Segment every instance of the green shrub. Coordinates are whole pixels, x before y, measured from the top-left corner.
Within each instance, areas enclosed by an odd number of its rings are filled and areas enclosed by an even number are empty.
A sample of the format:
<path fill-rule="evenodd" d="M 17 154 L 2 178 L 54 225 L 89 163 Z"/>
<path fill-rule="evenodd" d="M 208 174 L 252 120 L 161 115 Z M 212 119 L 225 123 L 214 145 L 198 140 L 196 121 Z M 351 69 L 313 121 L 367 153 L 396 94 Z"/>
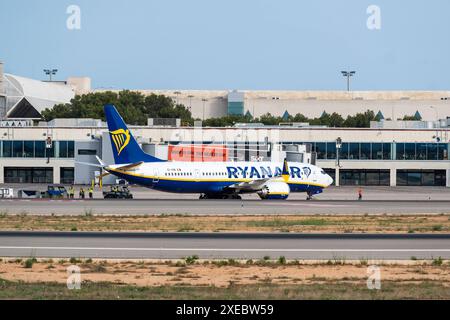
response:
<path fill-rule="evenodd" d="M 76 264 L 81 262 L 82 261 L 74 257 L 73 257 L 71 258 L 70 258 L 69 262 L 72 264 Z"/>
<path fill-rule="evenodd" d="M 443 260 L 442 257 L 438 257 L 438 258 L 434 259 L 433 258 L 432 265 L 436 266 L 440 266 L 443 264 Z"/>
<path fill-rule="evenodd" d="M 432 230 L 435 231 L 442 231 L 443 227 L 442 225 L 434 225 L 433 227 L 432 225 Z"/>
<path fill-rule="evenodd" d="M 217 261 L 214 261 L 214 263 L 215 265 L 220 267 L 225 266 L 229 265 L 228 264 L 228 261 L 226 260 L 221 260 Z"/>
<path fill-rule="evenodd" d="M 234 259 L 228 259 L 228 265 L 233 266 L 237 265 L 240 263 L 238 262 Z"/>
<path fill-rule="evenodd" d="M 93 215 L 93 210 L 91 209 L 85 209 L 84 212 L 84 216 L 88 218 L 92 217 Z"/>
<path fill-rule="evenodd" d="M 27 259 L 24 263 L 24 267 L 27 268 L 32 268 L 34 263 L 38 262 L 37 261 L 36 258 L 31 258 Z"/>
<path fill-rule="evenodd" d="M 185 258 L 186 265 L 187 264 L 193 264 L 200 258 L 196 255 L 192 255 L 194 256 L 189 256 Z"/>

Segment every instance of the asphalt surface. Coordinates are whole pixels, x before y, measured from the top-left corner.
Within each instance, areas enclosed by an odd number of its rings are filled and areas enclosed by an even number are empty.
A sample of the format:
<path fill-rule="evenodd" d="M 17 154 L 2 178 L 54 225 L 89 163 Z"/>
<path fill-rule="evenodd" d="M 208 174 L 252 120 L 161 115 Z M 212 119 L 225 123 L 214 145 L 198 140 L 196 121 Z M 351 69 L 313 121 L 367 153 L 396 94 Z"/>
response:
<path fill-rule="evenodd" d="M 88 213 L 99 214 L 118 214 L 131 215 L 154 214 L 316 214 L 381 214 L 450 213 L 450 188 L 440 187 L 386 187 L 382 186 L 362 187 L 363 193 L 363 201 L 356 201 L 358 186 L 329 187 L 313 201 L 305 201 L 305 194 L 299 193 L 292 193 L 287 201 L 263 201 L 255 194 L 243 195 L 243 201 L 229 200 L 198 200 L 198 194 L 177 194 L 161 192 L 137 186 L 129 186 L 135 199 L 118 201 L 110 200 L 103 200 L 101 191 L 97 187 L 94 193 L 94 201 L 84 200 L 0 200 L 0 213 L 23 214 L 84 214 Z M 45 190 L 47 185 L 2 185 L 2 187 L 13 187 L 17 196 L 18 189 L 28 189 Z M 108 186 L 103 189 L 108 191 Z"/>
<path fill-rule="evenodd" d="M 362 186 L 363 196 L 364 200 L 376 200 L 380 201 L 391 200 L 401 200 L 405 201 L 412 200 L 450 200 L 450 188 L 442 187 L 430 187 L 408 186 L 391 187 L 385 186 Z M 174 199 L 193 200 L 198 199 L 199 194 L 179 194 L 169 193 L 132 185 L 129 187 L 135 199 L 173 200 Z M 316 197 L 319 200 L 355 200 L 360 187 L 356 186 L 346 186 L 336 187 L 332 186 L 324 190 L 324 192 Z M 38 184 L 2 184 L 0 187 L 9 187 L 14 189 L 14 195 L 17 195 L 19 189 L 45 191 L 48 185 Z M 305 200 L 306 196 L 304 193 L 291 193 L 288 200 Z M 94 191 L 94 198 L 99 199 L 103 198 L 102 191 L 97 186 Z M 247 200 L 260 200 L 256 194 L 247 194 L 242 197 Z M 75 187 L 77 197 L 80 186 Z M 102 189 L 107 192 L 110 188 L 106 186 Z"/>
<path fill-rule="evenodd" d="M 0 257 L 71 257 L 86 258 L 163 259 L 180 258 L 192 255 L 197 255 L 201 258 L 225 258 L 258 259 L 268 256 L 275 259 L 281 256 L 291 259 L 380 259 L 395 260 L 410 259 L 414 256 L 418 259 L 430 259 L 438 257 L 450 259 L 450 235 L 377 235 L 365 234 L 361 235 L 351 234 L 336 235 L 332 234 L 323 235 L 315 234 L 310 235 L 302 234 L 236 234 L 198 233 L 102 233 L 90 232 L 86 233 L 74 232 L 0 232 Z"/>
<path fill-rule="evenodd" d="M 145 199 L 123 200 L 104 200 L 100 199 L 88 200 L 48 200 L 44 199 L 22 200 L 13 200 L 1 199 L 0 204 L 0 212 L 8 214 L 38 214 L 42 215 L 59 214 L 81 215 L 88 214 L 109 214 L 132 215 L 157 214 L 201 214 L 208 215 L 231 214 L 253 215 L 264 214 L 399 214 L 437 214 L 450 212 L 450 200 L 364 200 L 360 201 L 354 200 L 315 200 L 311 201 L 301 200 L 273 201 L 252 199 L 238 200 L 205 200 L 183 199 Z"/>

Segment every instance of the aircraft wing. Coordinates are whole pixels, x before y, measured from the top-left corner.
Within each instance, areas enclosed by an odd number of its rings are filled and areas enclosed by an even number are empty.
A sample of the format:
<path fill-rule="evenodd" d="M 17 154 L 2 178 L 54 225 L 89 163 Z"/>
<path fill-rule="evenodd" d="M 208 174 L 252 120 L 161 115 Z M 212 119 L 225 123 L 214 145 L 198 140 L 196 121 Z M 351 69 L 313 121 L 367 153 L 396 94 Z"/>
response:
<path fill-rule="evenodd" d="M 238 191 L 256 191 L 261 190 L 265 183 L 270 180 L 275 178 L 265 178 L 261 179 L 257 179 L 247 182 L 242 182 L 231 185 L 225 188 L 228 189 L 232 189 Z"/>

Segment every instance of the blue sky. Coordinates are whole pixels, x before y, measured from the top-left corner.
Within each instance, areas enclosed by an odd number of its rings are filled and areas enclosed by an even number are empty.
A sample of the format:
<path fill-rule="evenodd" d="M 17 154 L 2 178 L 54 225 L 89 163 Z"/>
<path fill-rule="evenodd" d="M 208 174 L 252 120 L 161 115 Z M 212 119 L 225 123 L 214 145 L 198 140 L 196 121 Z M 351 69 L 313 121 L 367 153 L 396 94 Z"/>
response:
<path fill-rule="evenodd" d="M 46 67 L 59 68 L 57 78 L 64 79 L 69 76 L 91 76 L 95 88 L 166 89 L 231 89 L 342 90 L 347 86 L 339 71 L 348 68 L 358 71 L 351 85 L 354 90 L 450 90 L 450 18 L 450 1 L 446 0 L 317 0 L 311 1 L 289 0 L 126 0 L 0 0 L 0 30 L 4 30 L 0 47 L 0 60 L 4 61 L 6 72 L 34 78 L 44 78 L 42 69 Z M 67 7 L 72 4 L 78 5 L 81 10 L 81 30 L 66 29 Z M 373 4 L 381 8 L 381 30 L 369 30 L 366 25 L 367 17 L 366 8 Z"/>

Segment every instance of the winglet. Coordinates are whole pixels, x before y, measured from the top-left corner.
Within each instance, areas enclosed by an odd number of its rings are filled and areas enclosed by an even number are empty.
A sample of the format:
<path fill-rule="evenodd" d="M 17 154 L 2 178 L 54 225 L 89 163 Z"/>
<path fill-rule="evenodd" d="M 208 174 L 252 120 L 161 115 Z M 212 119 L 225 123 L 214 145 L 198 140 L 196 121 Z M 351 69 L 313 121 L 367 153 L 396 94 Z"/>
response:
<path fill-rule="evenodd" d="M 284 159 L 282 174 L 282 177 L 286 183 L 289 179 L 290 175 L 287 159 Z"/>

